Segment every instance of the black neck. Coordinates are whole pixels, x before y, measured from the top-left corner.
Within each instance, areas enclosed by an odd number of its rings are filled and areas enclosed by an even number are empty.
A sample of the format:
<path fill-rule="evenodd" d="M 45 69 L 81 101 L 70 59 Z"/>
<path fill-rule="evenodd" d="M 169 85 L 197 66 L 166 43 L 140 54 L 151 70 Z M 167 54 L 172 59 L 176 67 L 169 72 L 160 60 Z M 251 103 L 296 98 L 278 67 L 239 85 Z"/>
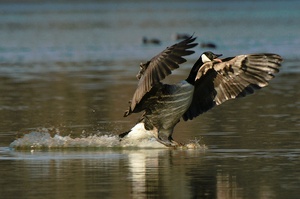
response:
<path fill-rule="evenodd" d="M 185 80 L 189 83 L 193 85 L 194 85 L 196 76 L 198 72 L 199 69 L 203 64 L 201 57 L 196 61 L 196 62 L 192 68 L 188 77 L 188 78 Z"/>

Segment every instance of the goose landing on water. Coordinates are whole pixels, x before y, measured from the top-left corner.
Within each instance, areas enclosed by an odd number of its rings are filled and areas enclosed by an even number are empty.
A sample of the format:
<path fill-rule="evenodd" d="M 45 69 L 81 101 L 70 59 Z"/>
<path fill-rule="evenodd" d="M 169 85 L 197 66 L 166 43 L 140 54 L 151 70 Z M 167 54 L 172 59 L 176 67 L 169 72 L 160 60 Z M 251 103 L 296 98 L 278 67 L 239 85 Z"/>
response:
<path fill-rule="evenodd" d="M 201 55 L 192 68 L 187 79 L 172 85 L 161 83 L 162 80 L 181 64 L 187 61 L 182 57 L 195 53 L 190 49 L 198 45 L 194 42 L 196 38 L 192 36 L 166 49 L 146 63 L 140 65 L 140 70 L 137 76 L 139 80 L 137 88 L 130 103 L 129 109 L 125 112 L 124 117 L 128 116 L 133 113 L 143 112 L 143 114 L 138 122 L 139 126 L 143 125 L 146 130 L 161 143 L 170 147 L 182 146 L 172 139 L 173 129 L 182 117 L 184 121 L 190 120 L 207 111 L 217 105 L 219 105 L 228 100 L 243 97 L 254 92 L 254 90 L 267 86 L 269 82 L 279 70 L 282 59 L 279 55 L 267 53 L 258 54 L 240 55 L 223 59 L 219 59 L 220 55 L 215 54 L 211 52 L 205 52 Z M 131 131 L 120 134 L 121 139 L 130 135 Z"/>

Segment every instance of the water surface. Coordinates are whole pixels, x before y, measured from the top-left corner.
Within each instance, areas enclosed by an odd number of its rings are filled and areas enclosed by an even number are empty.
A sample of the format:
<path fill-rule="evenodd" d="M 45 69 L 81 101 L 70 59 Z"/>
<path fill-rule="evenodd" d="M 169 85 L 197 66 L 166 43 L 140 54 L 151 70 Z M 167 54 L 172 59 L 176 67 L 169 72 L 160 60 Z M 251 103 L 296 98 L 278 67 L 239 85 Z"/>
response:
<path fill-rule="evenodd" d="M 267 1 L 175 1 L 170 2 L 102 1 L 73 2 L 27 1 L 14 2 L 4 1 L 0 3 L 0 166 L 0 198 L 157 198 L 298 198 L 300 179 L 300 92 L 300 58 L 299 54 L 300 38 L 300 3 L 296 1 Z M 145 62 L 168 46 L 176 42 L 173 38 L 174 33 L 194 33 L 198 42 L 213 42 L 217 44 L 217 49 L 195 48 L 196 53 L 188 57 L 188 62 L 174 73 L 173 82 L 185 78 L 191 66 L 203 51 L 210 50 L 228 56 L 247 53 L 268 52 L 279 53 L 284 59 L 282 69 L 269 86 L 246 98 L 228 102 L 189 122 L 181 122 L 176 126 L 174 138 L 182 143 L 198 142 L 201 147 L 194 150 L 180 149 L 172 150 L 156 145 L 154 141 L 147 143 L 132 143 L 128 146 L 120 145 L 116 135 L 133 127 L 138 118 L 138 114 L 126 118 L 122 117 L 136 86 L 135 76 L 140 62 Z M 142 45 L 142 36 L 161 39 L 162 45 Z"/>

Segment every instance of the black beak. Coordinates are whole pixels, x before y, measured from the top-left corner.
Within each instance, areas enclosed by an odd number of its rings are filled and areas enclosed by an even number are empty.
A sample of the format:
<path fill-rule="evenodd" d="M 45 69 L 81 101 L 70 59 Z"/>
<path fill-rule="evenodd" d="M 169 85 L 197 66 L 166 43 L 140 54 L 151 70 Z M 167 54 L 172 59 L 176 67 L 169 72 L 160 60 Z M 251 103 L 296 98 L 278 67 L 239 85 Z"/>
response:
<path fill-rule="evenodd" d="M 222 56 L 222 54 L 214 54 L 214 59 Z"/>
<path fill-rule="evenodd" d="M 219 57 L 223 55 L 221 54 L 214 54 L 213 57 L 214 57 L 213 60 L 217 62 L 220 62 L 221 64 L 222 60 L 217 57 Z"/>

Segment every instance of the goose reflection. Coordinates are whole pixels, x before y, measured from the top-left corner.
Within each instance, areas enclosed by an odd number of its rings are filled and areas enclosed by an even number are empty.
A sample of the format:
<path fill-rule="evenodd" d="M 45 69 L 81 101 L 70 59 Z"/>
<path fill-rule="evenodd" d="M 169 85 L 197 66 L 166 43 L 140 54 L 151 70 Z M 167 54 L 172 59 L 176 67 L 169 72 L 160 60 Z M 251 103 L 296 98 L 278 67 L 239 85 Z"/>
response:
<path fill-rule="evenodd" d="M 199 158 L 199 152 L 202 153 L 203 152 L 193 150 L 189 151 L 171 151 L 167 149 L 154 149 L 149 150 L 145 149 L 145 150 L 132 151 L 128 151 L 128 160 L 129 174 L 128 178 L 131 182 L 131 190 L 132 198 L 139 198 L 156 197 L 158 196 L 164 198 L 189 198 L 195 195 L 193 192 L 195 185 L 190 186 L 191 182 L 191 178 L 199 176 L 197 175 L 192 177 L 192 176 L 187 175 L 189 166 L 191 166 L 189 160 L 187 161 L 187 165 L 183 164 L 184 156 L 191 160 L 195 158 Z M 190 154 L 187 157 L 186 154 Z"/>
<path fill-rule="evenodd" d="M 131 151 L 128 155 L 129 177 L 132 183 L 131 188 L 133 198 L 143 198 L 149 195 L 148 191 L 149 192 L 148 188 L 153 189 L 158 186 L 158 184 L 154 184 L 152 183 L 158 182 L 159 174 L 159 153 L 163 151 L 159 150 L 140 150 L 138 151 Z M 146 174 L 150 173 L 150 175 L 148 175 Z M 151 179 L 149 179 L 149 178 L 151 175 Z M 150 172 L 148 171 L 151 170 Z M 153 178 L 152 182 L 151 181 Z"/>
<path fill-rule="evenodd" d="M 232 170 L 226 166 L 226 162 L 221 161 L 219 165 L 212 165 L 210 161 L 211 156 L 207 156 L 203 151 L 188 150 L 176 151 L 165 149 L 161 149 L 149 150 L 148 149 L 135 151 L 131 150 L 126 152 L 128 159 L 128 176 L 132 198 L 150 198 L 154 197 L 165 198 L 216 198 L 221 199 L 242 198 L 248 190 L 247 188 L 248 184 L 244 184 L 244 182 L 247 178 L 247 171 L 242 169 L 237 172 Z M 268 184 L 256 182 L 255 184 L 251 185 L 255 190 L 254 196 L 269 196 L 274 194 L 274 192 Z M 243 165 L 239 165 L 243 168 Z"/>

